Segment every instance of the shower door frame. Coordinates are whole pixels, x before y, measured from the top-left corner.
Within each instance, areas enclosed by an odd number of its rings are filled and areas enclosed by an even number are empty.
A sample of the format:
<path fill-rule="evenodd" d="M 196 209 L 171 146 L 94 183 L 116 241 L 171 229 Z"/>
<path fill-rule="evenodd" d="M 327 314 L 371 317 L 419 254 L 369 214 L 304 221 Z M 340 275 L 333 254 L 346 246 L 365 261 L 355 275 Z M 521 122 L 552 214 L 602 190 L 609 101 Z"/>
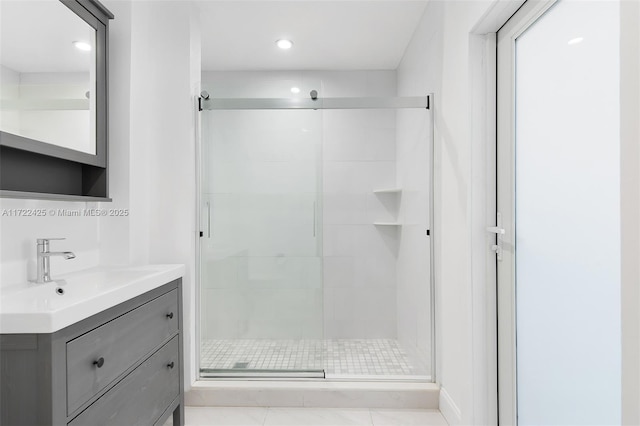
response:
<path fill-rule="evenodd" d="M 428 118 L 431 122 L 430 176 L 428 208 L 429 212 L 429 227 L 426 231 L 429 241 L 430 253 L 429 257 L 430 329 L 430 383 L 436 383 L 436 317 L 435 300 L 436 296 L 435 257 L 435 240 L 440 234 L 435 232 L 434 203 L 435 177 L 435 123 L 433 110 L 434 100 L 433 93 L 416 97 L 353 97 L 304 99 L 286 98 L 211 98 L 205 91 L 197 100 L 198 112 L 218 110 L 263 110 L 328 109 L 400 109 L 423 108 L 432 111 Z M 327 380 L 323 377 L 310 375 L 301 376 L 300 371 L 267 372 L 263 374 L 255 372 L 243 375 L 239 374 L 221 375 L 217 377 L 201 377 L 201 280 L 201 239 L 203 236 L 201 210 L 202 197 L 201 193 L 202 183 L 202 120 L 197 113 L 196 131 L 197 135 L 196 160 L 196 222 L 198 226 L 196 245 L 196 250 L 195 329 L 196 338 L 195 347 L 196 380 L 222 380 L 235 379 L 268 380 L 293 378 L 318 379 Z"/>

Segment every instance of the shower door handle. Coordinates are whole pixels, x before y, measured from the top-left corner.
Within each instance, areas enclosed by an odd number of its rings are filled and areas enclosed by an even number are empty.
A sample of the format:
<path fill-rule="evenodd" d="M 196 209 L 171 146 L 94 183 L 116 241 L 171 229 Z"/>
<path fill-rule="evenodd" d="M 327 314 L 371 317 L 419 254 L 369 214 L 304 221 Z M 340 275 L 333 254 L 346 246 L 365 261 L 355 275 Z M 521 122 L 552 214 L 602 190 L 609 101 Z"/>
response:
<path fill-rule="evenodd" d="M 210 203 L 211 202 L 207 201 L 207 237 L 210 238 L 211 238 L 211 210 Z"/>
<path fill-rule="evenodd" d="M 313 237 L 316 237 L 316 201 L 314 201 L 313 204 L 313 224 L 312 222 L 313 228 Z"/>

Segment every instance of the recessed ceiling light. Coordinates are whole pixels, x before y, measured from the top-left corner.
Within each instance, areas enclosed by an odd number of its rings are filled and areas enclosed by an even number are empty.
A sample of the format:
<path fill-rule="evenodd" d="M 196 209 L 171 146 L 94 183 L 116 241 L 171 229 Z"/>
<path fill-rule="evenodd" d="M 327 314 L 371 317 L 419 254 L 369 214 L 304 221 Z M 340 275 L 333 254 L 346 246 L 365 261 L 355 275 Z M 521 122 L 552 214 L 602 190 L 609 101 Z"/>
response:
<path fill-rule="evenodd" d="M 293 46 L 293 42 L 289 40 L 285 39 L 281 39 L 276 41 L 277 46 L 281 49 L 285 50 L 289 49 Z"/>
<path fill-rule="evenodd" d="M 92 50 L 92 46 L 88 43 L 80 41 L 74 41 L 73 44 L 77 49 L 84 51 L 90 51 Z"/>
<path fill-rule="evenodd" d="M 585 39 L 582 37 L 577 37 L 568 41 L 568 44 L 571 45 L 577 44 L 582 42 Z"/>
<path fill-rule="evenodd" d="M 300 88 L 296 87 L 293 87 L 290 89 L 292 93 L 296 94 L 300 92 Z"/>

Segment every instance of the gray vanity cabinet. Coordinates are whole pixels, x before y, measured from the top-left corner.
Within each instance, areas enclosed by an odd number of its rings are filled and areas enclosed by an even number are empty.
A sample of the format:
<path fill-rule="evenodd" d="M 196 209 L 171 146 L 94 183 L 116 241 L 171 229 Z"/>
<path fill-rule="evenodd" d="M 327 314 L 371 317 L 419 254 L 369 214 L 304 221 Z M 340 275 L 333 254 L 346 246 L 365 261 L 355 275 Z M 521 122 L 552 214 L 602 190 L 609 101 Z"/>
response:
<path fill-rule="evenodd" d="M 181 280 L 178 279 L 52 334 L 13 334 L 0 336 L 0 425 L 59 425 L 88 426 L 111 425 L 123 426 L 162 425 L 173 414 L 173 425 L 184 425 Z"/>

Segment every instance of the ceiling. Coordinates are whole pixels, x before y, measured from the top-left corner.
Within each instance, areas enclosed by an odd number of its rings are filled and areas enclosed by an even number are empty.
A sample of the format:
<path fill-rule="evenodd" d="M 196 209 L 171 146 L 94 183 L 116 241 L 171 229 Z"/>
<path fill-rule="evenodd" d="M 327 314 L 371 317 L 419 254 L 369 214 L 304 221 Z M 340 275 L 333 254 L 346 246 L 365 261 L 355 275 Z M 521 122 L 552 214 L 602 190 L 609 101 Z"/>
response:
<path fill-rule="evenodd" d="M 328 1 L 310 0 L 278 1 L 198 0 L 196 4 L 200 12 L 202 39 L 202 70 L 354 70 L 358 69 L 381 70 L 396 69 L 424 11 L 427 0 L 356 0 Z M 283 38 L 294 41 L 293 49 L 284 51 L 277 48 L 275 41 Z"/>
<path fill-rule="evenodd" d="M 427 0 L 215 0 L 194 0 L 200 16 L 202 37 L 202 64 L 204 70 L 389 70 L 397 67 L 424 11 Z M 88 39 L 93 30 L 57 0 L 0 0 L 0 54 L 1 64 L 19 72 L 66 72 L 88 70 L 91 56 L 74 48 L 71 41 Z M 287 51 L 277 49 L 275 41 L 282 38 L 292 39 L 294 47 Z"/>

